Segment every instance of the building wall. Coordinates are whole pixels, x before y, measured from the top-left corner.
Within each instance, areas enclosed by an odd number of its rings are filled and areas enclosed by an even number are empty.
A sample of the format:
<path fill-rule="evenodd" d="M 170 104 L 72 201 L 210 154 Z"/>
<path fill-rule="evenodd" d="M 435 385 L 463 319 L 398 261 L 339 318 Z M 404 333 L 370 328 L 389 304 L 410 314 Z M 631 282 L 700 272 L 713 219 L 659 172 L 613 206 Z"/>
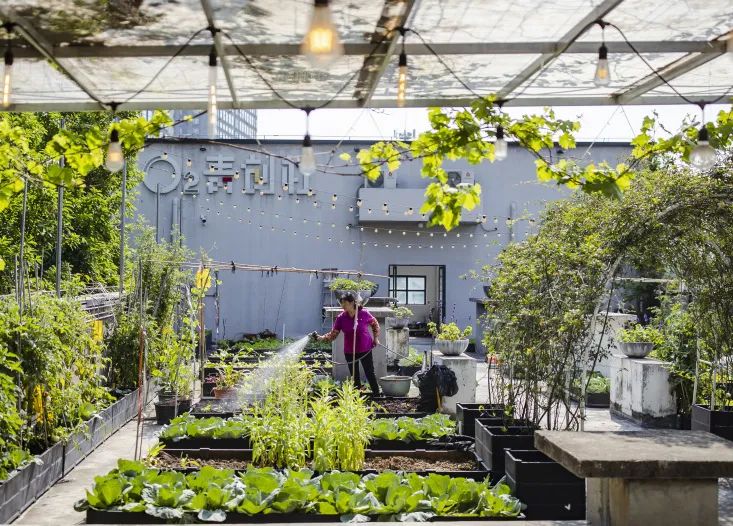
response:
<path fill-rule="evenodd" d="M 261 146 L 249 141 L 218 145 L 204 144 L 193 141 L 167 142 L 162 138 L 147 146 L 139 158 L 140 167 L 148 173 L 138 192 L 137 212 L 152 225 L 158 224 L 160 239 L 170 239 L 174 226 L 179 226 L 187 245 L 197 253 L 202 249 L 215 261 L 313 269 L 334 268 L 384 275 L 371 279 L 380 284 L 379 296 L 388 294 L 388 265 L 446 265 L 446 320 L 465 325 L 473 322 L 476 308 L 469 298 L 483 295 L 481 282 L 461 277 L 494 261 L 497 254 L 510 239 L 521 240 L 532 226 L 524 220 L 508 228 L 506 219 L 527 213 L 536 215 L 546 201 L 561 198 L 567 191 L 536 181 L 533 156 L 521 148 L 511 147 L 507 161 L 470 166 L 463 162 L 446 162 L 447 169 L 472 170 L 483 188 L 480 214 L 486 214 L 488 222 L 462 225 L 443 238 L 441 230 L 427 229 L 423 223 L 358 223 L 357 195 L 364 182 L 356 167 L 341 167 L 340 152 L 353 153 L 365 144 L 316 143 L 315 148 L 318 165 L 331 165 L 338 174 L 318 172 L 305 178 L 287 158 L 297 159 L 301 151 L 299 142 L 265 142 Z M 281 273 L 273 274 L 225 270 L 219 273 L 218 314 L 214 297 L 207 300 L 207 326 L 218 330 L 218 336 L 230 338 L 267 329 L 297 337 L 313 330 L 321 330 L 322 275 Z M 396 172 L 397 188 L 420 188 L 428 183 L 420 177 L 420 163 L 406 163 Z M 612 145 L 595 145 L 591 158 L 613 162 L 622 159 L 629 148 Z M 570 154 L 580 155 L 585 149 L 581 146 Z M 287 193 L 283 191 L 283 182 L 288 181 Z M 232 179 L 224 184 L 223 173 Z"/>
<path fill-rule="evenodd" d="M 239 110 L 217 110 L 217 116 L 216 137 L 222 139 L 254 139 L 257 135 L 257 110 L 241 109 Z M 180 110 L 170 110 L 169 113 L 174 122 L 180 122 L 174 127 L 162 130 L 162 136 L 185 138 L 206 138 L 208 134 L 208 122 L 209 118 L 206 113 L 188 121 L 183 120 L 188 116 L 196 115 L 200 111 Z M 144 112 L 148 118 L 152 112 Z"/>

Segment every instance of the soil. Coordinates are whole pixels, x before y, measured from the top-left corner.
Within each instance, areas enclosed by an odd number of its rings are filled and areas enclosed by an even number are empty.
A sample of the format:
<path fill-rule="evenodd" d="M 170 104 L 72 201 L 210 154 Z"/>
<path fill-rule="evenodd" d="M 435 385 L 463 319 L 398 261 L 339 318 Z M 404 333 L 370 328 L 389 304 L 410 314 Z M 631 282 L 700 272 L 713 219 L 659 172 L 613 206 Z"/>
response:
<path fill-rule="evenodd" d="M 385 470 L 418 471 L 468 471 L 477 469 L 477 461 L 467 452 L 462 458 L 451 455 L 447 455 L 442 458 L 437 456 L 427 459 L 416 458 L 402 455 L 396 456 L 375 457 L 367 458 L 363 469 L 380 471 Z M 200 459 L 189 457 L 177 457 L 162 450 L 157 457 L 150 462 L 151 466 L 162 469 L 198 468 L 206 465 L 221 469 L 244 470 L 253 463 L 249 460 L 237 459 Z"/>
<path fill-rule="evenodd" d="M 412 398 L 410 399 L 393 399 L 379 400 L 374 403 L 380 406 L 376 411 L 387 413 L 414 413 L 418 412 L 418 408 L 419 398 Z"/>
<path fill-rule="evenodd" d="M 365 464 L 364 469 L 369 470 L 378 470 L 425 471 L 468 471 L 477 469 L 477 462 L 467 453 L 464 458 L 460 459 L 453 456 L 447 456 L 443 458 L 435 457 L 424 459 L 405 456 L 391 456 L 367 458 Z"/>

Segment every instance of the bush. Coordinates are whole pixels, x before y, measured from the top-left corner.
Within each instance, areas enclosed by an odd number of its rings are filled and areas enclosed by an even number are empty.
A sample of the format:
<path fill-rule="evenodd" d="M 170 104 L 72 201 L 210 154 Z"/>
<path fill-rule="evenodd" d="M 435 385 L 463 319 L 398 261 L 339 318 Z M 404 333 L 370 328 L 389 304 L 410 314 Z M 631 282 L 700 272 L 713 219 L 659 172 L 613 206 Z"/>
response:
<path fill-rule="evenodd" d="M 353 280 L 345 278 L 337 278 L 330 283 L 330 291 L 349 291 L 353 292 L 366 291 L 366 290 L 370 291 L 374 289 L 376 283 L 366 280 Z"/>
<path fill-rule="evenodd" d="M 633 343 L 637 342 L 652 343 L 656 346 L 661 345 L 664 340 L 663 334 L 656 328 L 650 325 L 646 326 L 639 324 L 634 324 L 630 327 L 619 330 L 619 341 L 626 343 Z"/>
<path fill-rule="evenodd" d="M 454 341 L 468 338 L 472 333 L 472 326 L 467 326 L 461 331 L 458 325 L 453 322 L 446 324 L 442 324 L 439 331 L 435 322 L 428 322 L 428 331 L 438 340 L 443 340 Z"/>

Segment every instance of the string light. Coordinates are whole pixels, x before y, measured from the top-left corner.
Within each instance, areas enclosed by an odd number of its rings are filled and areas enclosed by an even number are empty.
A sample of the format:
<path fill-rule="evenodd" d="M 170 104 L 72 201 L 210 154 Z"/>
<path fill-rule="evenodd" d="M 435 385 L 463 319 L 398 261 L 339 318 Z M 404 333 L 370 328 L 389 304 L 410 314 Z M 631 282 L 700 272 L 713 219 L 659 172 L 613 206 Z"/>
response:
<path fill-rule="evenodd" d="M 168 158 L 168 153 L 169 152 L 166 151 L 162 152 L 161 158 L 164 160 L 167 160 Z"/>
<path fill-rule="evenodd" d="M 407 56 L 405 50 L 405 29 L 401 27 L 400 31 L 402 35 L 402 49 L 399 55 L 398 70 L 397 101 L 396 99 L 397 106 L 401 108 L 405 106 L 406 98 L 407 70 Z"/>
<path fill-rule="evenodd" d="M 336 202 L 338 198 L 337 194 L 334 193 L 331 198 L 332 201 L 335 202 Z"/>
<path fill-rule="evenodd" d="M 308 197 L 312 197 L 314 194 L 313 190 L 309 188 L 307 192 Z"/>
<path fill-rule="evenodd" d="M 382 206 L 382 210 L 386 212 L 387 210 L 388 212 L 388 205 L 385 201 Z"/>
<path fill-rule="evenodd" d="M 124 157 L 121 145 L 119 139 L 119 134 L 117 128 L 112 128 L 110 135 L 110 142 L 107 151 L 105 166 L 112 174 L 122 169 L 124 162 Z"/>
<path fill-rule="evenodd" d="M 186 166 L 190 168 L 192 165 L 192 161 L 189 157 L 186 162 Z"/>
<path fill-rule="evenodd" d="M 300 171 L 305 175 L 309 175 L 316 171 L 316 164 L 315 157 L 309 132 L 309 121 L 311 108 L 305 108 L 304 110 L 306 114 L 306 131 L 303 142 L 301 156 L 299 166 Z"/>
<path fill-rule="evenodd" d="M 337 30 L 333 22 L 331 10 L 329 4 L 329 0 L 315 0 L 309 28 L 301 45 L 301 51 L 316 67 L 326 67 L 343 53 L 343 47 L 340 41 Z"/>
<path fill-rule="evenodd" d="M 498 161 L 502 161 L 507 158 L 508 152 L 508 144 L 504 136 L 504 130 L 502 126 L 498 125 L 496 129 L 496 140 L 494 146 L 495 159 Z"/>
<path fill-rule="evenodd" d="M 208 120 L 208 136 L 211 140 L 216 137 L 217 123 L 217 74 L 218 72 L 216 48 L 212 46 L 209 56 L 209 61 L 208 76 L 209 78 L 207 116 Z M 212 38 L 214 31 L 212 28 Z"/>
<path fill-rule="evenodd" d="M 282 187 L 282 188 L 284 192 L 288 192 L 289 188 L 289 187 L 288 183 L 284 183 Z"/>
<path fill-rule="evenodd" d="M 706 171 L 712 168 L 716 162 L 716 152 L 709 144 L 709 136 L 708 131 L 705 125 L 703 125 L 698 132 L 698 142 L 697 144 L 690 154 L 690 163 L 696 168 L 702 171 Z"/>
<path fill-rule="evenodd" d="M 336 209 L 336 207 L 335 203 L 332 203 L 331 205 L 331 209 L 334 210 Z"/>
<path fill-rule="evenodd" d="M 602 21 L 597 22 L 601 26 L 602 32 L 602 43 L 599 49 L 598 56 L 598 60 L 593 80 L 595 85 L 599 87 L 609 86 L 610 82 L 610 73 L 608 61 L 608 51 L 605 42 L 605 29 L 606 23 Z"/>
<path fill-rule="evenodd" d="M 356 206 L 360 208 L 362 205 L 362 199 L 358 198 L 356 202 Z"/>
<path fill-rule="evenodd" d="M 2 104 L 3 108 L 8 108 L 12 102 L 12 80 L 13 64 L 14 58 L 11 46 L 11 36 L 12 26 L 6 25 L 7 37 L 7 48 L 4 55 L 4 68 L 3 77 L 2 100 Z"/>

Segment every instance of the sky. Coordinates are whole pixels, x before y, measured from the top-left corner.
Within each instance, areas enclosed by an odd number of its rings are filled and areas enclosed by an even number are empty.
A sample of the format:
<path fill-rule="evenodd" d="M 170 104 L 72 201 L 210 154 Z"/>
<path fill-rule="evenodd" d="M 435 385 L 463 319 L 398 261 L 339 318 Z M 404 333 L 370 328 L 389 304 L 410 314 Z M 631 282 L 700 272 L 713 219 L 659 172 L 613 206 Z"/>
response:
<path fill-rule="evenodd" d="M 312 112 L 310 118 L 310 132 L 313 139 L 347 138 L 360 139 L 382 139 L 395 137 L 395 133 L 406 131 L 419 133 L 428 129 L 427 108 L 391 109 L 324 109 Z M 590 107 L 556 107 L 555 111 L 558 118 L 580 119 L 581 129 L 576 138 L 580 141 L 606 142 L 611 141 L 627 141 L 638 133 L 643 118 L 655 111 L 659 114 L 661 123 L 669 130 L 676 131 L 686 115 L 694 116 L 700 121 L 700 109 L 691 105 L 671 106 L 612 106 Z M 258 110 L 258 134 L 260 138 L 301 139 L 305 132 L 305 113 L 299 110 Z M 716 104 L 705 107 L 705 120 L 710 122 L 721 109 L 730 109 L 729 105 Z M 540 112 L 542 108 L 506 108 L 507 113 L 514 117 Z"/>

